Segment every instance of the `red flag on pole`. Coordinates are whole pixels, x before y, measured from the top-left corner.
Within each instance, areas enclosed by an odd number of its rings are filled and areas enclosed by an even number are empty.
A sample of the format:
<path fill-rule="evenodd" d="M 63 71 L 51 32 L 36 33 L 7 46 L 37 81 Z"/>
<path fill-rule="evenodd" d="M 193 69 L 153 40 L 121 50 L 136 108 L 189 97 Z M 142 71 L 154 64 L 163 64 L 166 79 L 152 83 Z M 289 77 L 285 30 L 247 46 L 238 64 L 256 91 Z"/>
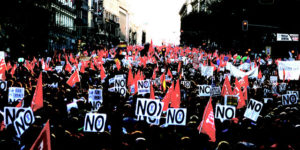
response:
<path fill-rule="evenodd" d="M 180 90 L 180 83 L 179 79 L 178 79 L 176 84 L 174 92 L 172 93 L 171 106 L 171 107 L 176 108 L 180 108 L 181 99 Z"/>
<path fill-rule="evenodd" d="M 162 101 L 164 104 L 163 111 L 167 111 L 167 109 L 168 109 L 171 97 L 171 96 L 173 93 L 174 82 L 172 82 L 172 84 L 168 90 L 168 91 Z"/>
<path fill-rule="evenodd" d="M 221 95 L 225 97 L 225 95 L 231 95 L 232 93 L 232 91 L 230 83 L 228 76 L 226 76 L 224 83 L 222 88 Z"/>
<path fill-rule="evenodd" d="M 211 101 L 212 101 L 212 97 L 210 97 L 210 99 L 204 111 L 203 117 L 201 122 L 199 126 L 198 127 L 199 133 L 203 133 L 208 135 L 210 137 L 210 141 L 215 142 L 216 140 L 216 132 L 214 120 L 214 114 Z"/>
<path fill-rule="evenodd" d="M 65 70 L 68 71 L 70 74 L 72 70 L 72 67 L 68 60 L 66 61 Z"/>
<path fill-rule="evenodd" d="M 234 95 L 238 95 L 239 97 L 238 102 L 237 109 L 239 109 L 245 106 L 246 105 L 245 102 L 243 93 L 241 89 L 241 86 L 238 80 L 237 79 L 236 77 L 235 82 L 235 88 L 233 92 Z"/>
<path fill-rule="evenodd" d="M 150 84 L 150 99 L 155 99 L 155 94 L 154 89 L 151 81 Z"/>
<path fill-rule="evenodd" d="M 31 147 L 30 150 L 51 150 L 51 146 L 50 131 L 50 127 L 49 120 L 48 120 L 41 132 Z"/>
<path fill-rule="evenodd" d="M 172 74 L 169 68 L 167 74 L 172 80 L 173 78 Z"/>
<path fill-rule="evenodd" d="M 43 92 L 42 77 L 42 71 L 39 76 L 37 84 L 33 98 L 31 103 L 31 107 L 33 111 L 35 111 L 43 107 Z"/>
<path fill-rule="evenodd" d="M 5 74 L 6 70 L 6 65 L 4 59 L 1 59 L 0 64 L 0 78 L 1 80 L 5 80 L 6 78 Z"/>
<path fill-rule="evenodd" d="M 14 76 L 15 71 L 17 67 L 17 66 L 18 65 L 14 64 L 13 68 L 12 68 L 10 73 L 12 77 L 13 76 Z"/>
<path fill-rule="evenodd" d="M 101 79 L 102 80 L 106 77 L 105 70 L 102 64 L 101 65 L 101 69 L 100 73 Z"/>
<path fill-rule="evenodd" d="M 73 86 L 78 82 L 80 82 L 79 73 L 77 69 L 70 77 L 67 82 L 68 85 L 72 87 Z"/>
<path fill-rule="evenodd" d="M 130 90 L 130 86 L 131 86 L 133 82 L 133 77 L 132 70 L 133 69 L 129 68 L 128 76 L 127 85 Z"/>
<path fill-rule="evenodd" d="M 285 76 L 286 72 L 285 74 L 285 69 L 283 69 L 283 82 L 285 82 L 285 78 L 286 74 Z"/>
<path fill-rule="evenodd" d="M 262 77 L 261 69 L 258 74 L 258 79 L 261 79 Z"/>

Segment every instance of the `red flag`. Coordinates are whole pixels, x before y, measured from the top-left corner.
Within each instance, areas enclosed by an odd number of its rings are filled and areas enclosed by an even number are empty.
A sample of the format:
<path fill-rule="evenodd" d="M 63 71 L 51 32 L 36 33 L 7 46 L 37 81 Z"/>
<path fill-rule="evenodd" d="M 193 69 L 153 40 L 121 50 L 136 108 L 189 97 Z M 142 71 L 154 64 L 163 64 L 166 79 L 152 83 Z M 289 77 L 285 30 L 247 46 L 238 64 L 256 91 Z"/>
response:
<path fill-rule="evenodd" d="M 150 86 L 150 99 L 155 99 L 154 89 L 151 81 Z"/>
<path fill-rule="evenodd" d="M 237 79 L 236 77 L 235 82 L 235 88 L 233 92 L 234 95 L 238 95 L 239 97 L 238 102 L 237 109 L 239 109 L 245 106 L 246 105 L 245 102 L 242 90 L 241 91 L 241 86 L 238 80 Z"/>
<path fill-rule="evenodd" d="M 68 71 L 70 74 L 72 70 L 72 67 L 68 60 L 66 61 L 65 70 Z"/>
<path fill-rule="evenodd" d="M 22 107 L 23 107 L 23 100 L 18 101 L 20 102 L 14 107 L 19 107 L 17 108 Z"/>
<path fill-rule="evenodd" d="M 42 71 L 39 76 L 37 84 L 33 98 L 31 103 L 31 107 L 33 111 L 35 111 L 43 107 L 43 92 L 42 77 Z"/>
<path fill-rule="evenodd" d="M 0 78 L 1 80 L 5 80 L 6 78 L 5 74 L 6 70 L 6 67 L 4 59 L 1 59 L 0 64 Z"/>
<path fill-rule="evenodd" d="M 84 62 L 82 61 L 81 60 L 81 64 L 80 73 L 84 74 L 83 73 L 85 72 L 85 68 L 86 66 Z"/>
<path fill-rule="evenodd" d="M 262 77 L 261 69 L 258 74 L 258 79 L 261 79 Z"/>
<path fill-rule="evenodd" d="M 6 70 L 9 71 L 9 69 L 13 68 L 12 67 L 10 62 L 8 62 L 6 66 Z"/>
<path fill-rule="evenodd" d="M 226 76 L 224 83 L 222 88 L 221 95 L 225 97 L 225 95 L 231 95 L 232 93 L 232 91 L 230 83 L 228 76 Z"/>
<path fill-rule="evenodd" d="M 158 67 L 156 67 L 153 72 L 152 79 L 154 80 L 156 77 L 156 72 L 158 69 Z"/>
<path fill-rule="evenodd" d="M 132 70 L 133 69 L 129 68 L 128 76 L 127 85 L 130 90 L 130 86 L 131 86 L 133 82 L 133 77 Z"/>
<path fill-rule="evenodd" d="M 67 82 L 68 85 L 72 87 L 73 86 L 78 82 L 80 82 L 79 73 L 77 69 L 70 77 Z"/>
<path fill-rule="evenodd" d="M 212 101 L 212 100 L 211 96 L 210 99 L 204 111 L 203 117 L 201 122 L 199 126 L 198 127 L 199 133 L 203 133 L 208 135 L 210 137 L 210 141 L 215 142 L 216 140 L 216 132 L 214 120 L 214 114 L 211 101 Z"/>
<path fill-rule="evenodd" d="M 177 71 L 179 75 L 181 67 L 181 62 L 179 62 Z"/>
<path fill-rule="evenodd" d="M 12 77 L 13 76 L 14 76 L 15 71 L 17 67 L 17 66 L 18 65 L 14 64 L 13 68 L 12 68 L 10 73 Z"/>
<path fill-rule="evenodd" d="M 105 70 L 102 64 L 101 63 L 101 68 L 100 72 L 101 80 L 102 80 L 106 77 Z"/>
<path fill-rule="evenodd" d="M 173 79 L 173 77 L 171 71 L 168 69 L 167 75 L 172 79 Z"/>
<path fill-rule="evenodd" d="M 176 84 L 174 92 L 172 93 L 171 106 L 171 107 L 176 108 L 180 108 L 181 99 L 180 90 L 180 83 L 179 79 L 178 79 Z"/>
<path fill-rule="evenodd" d="M 51 150 L 51 146 L 50 131 L 50 127 L 49 120 L 48 120 L 41 132 L 31 147 L 30 150 Z"/>
<path fill-rule="evenodd" d="M 173 93 L 174 82 L 172 82 L 172 84 L 168 90 L 168 91 L 162 101 L 164 104 L 163 111 L 167 111 L 167 109 L 168 109 L 171 97 L 171 96 Z"/>

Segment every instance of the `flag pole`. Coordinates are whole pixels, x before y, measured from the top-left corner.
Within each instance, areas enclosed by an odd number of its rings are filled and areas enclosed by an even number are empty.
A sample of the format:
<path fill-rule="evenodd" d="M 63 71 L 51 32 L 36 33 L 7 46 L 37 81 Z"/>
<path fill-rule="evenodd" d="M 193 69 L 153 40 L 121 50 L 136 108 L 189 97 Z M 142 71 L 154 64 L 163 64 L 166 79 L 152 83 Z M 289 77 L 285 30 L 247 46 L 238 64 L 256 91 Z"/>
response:
<path fill-rule="evenodd" d="M 212 99 L 211 95 L 210 98 L 204 112 L 204 116 L 203 114 L 204 118 L 205 118 L 207 111 L 209 105 Z M 200 134 L 203 126 L 203 121 L 204 121 L 202 117 L 201 125 L 199 130 L 199 134 Z"/>

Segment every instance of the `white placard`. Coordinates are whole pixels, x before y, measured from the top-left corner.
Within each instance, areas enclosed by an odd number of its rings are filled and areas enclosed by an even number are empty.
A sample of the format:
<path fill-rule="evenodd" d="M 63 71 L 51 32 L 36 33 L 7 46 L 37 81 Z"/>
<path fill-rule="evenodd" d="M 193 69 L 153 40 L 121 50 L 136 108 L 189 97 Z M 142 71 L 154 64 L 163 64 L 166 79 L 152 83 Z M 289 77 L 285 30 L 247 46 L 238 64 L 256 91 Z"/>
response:
<path fill-rule="evenodd" d="M 201 66 L 201 75 L 206 77 L 213 76 L 213 71 L 214 67 L 210 66 Z"/>
<path fill-rule="evenodd" d="M 150 93 L 150 80 L 138 80 L 138 93 L 139 95 L 142 94 Z"/>
<path fill-rule="evenodd" d="M 24 97 L 24 88 L 22 87 L 9 87 L 9 92 L 8 103 L 12 103 L 16 101 L 21 101 Z"/>
<path fill-rule="evenodd" d="M 106 114 L 100 113 L 87 113 L 85 117 L 84 126 L 84 127 L 83 131 L 86 132 L 104 132 L 106 120 L 107 118 Z"/>
<path fill-rule="evenodd" d="M 296 94 L 283 94 L 282 97 L 282 105 L 290 105 L 297 104 L 298 103 L 298 99 Z"/>
<path fill-rule="evenodd" d="M 247 106 L 247 108 L 244 114 L 244 117 L 248 118 L 254 121 L 257 121 L 257 119 L 262 109 L 263 105 L 264 104 L 260 102 L 253 99 L 250 99 L 250 101 Z"/>
<path fill-rule="evenodd" d="M 213 97 L 217 96 L 220 96 L 221 94 L 221 87 L 217 86 L 219 87 L 212 87 L 211 90 L 211 96 L 215 96 Z"/>
<path fill-rule="evenodd" d="M 101 106 L 103 102 L 102 91 L 102 89 L 89 89 L 89 95 L 88 102 L 92 104 L 92 111 L 97 111 Z"/>
<path fill-rule="evenodd" d="M 225 120 L 232 120 L 230 119 L 235 118 L 236 110 L 237 109 L 233 106 L 227 105 L 223 105 L 217 104 L 216 106 L 215 113 L 215 117 L 216 119 L 220 119 L 222 123 Z"/>
<path fill-rule="evenodd" d="M 198 96 L 201 96 L 199 97 L 204 96 L 210 96 L 211 94 L 211 86 L 209 85 L 197 85 L 199 88 L 199 92 Z"/>
<path fill-rule="evenodd" d="M 167 113 L 166 120 L 166 124 L 171 125 L 175 125 L 184 126 L 186 125 L 187 109 L 185 108 L 168 108 Z"/>
<path fill-rule="evenodd" d="M 278 61 L 278 71 L 279 79 L 282 80 L 283 80 L 283 69 L 285 72 L 285 80 L 299 80 L 300 72 L 300 61 Z"/>
<path fill-rule="evenodd" d="M 136 108 L 135 111 L 135 115 L 138 116 L 154 117 L 159 118 L 161 115 L 163 107 L 163 103 L 162 103 L 158 100 L 151 99 L 137 98 Z"/>
<path fill-rule="evenodd" d="M 14 127 L 16 131 L 18 137 L 22 137 L 21 136 L 30 126 L 32 124 L 35 122 L 35 118 L 32 110 L 29 106 L 28 108 L 20 108 L 19 111 L 21 111 L 18 116 L 15 120 L 13 124 L 14 124 Z"/>

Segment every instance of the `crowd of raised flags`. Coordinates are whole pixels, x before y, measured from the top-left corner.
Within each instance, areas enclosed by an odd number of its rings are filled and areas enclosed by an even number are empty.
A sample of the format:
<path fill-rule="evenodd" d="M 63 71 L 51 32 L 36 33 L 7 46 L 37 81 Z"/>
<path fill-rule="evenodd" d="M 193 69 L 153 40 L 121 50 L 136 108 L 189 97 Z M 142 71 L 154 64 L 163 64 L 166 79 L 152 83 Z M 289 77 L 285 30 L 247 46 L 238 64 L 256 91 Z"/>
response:
<path fill-rule="evenodd" d="M 217 51 L 207 51 L 195 48 L 171 46 L 155 46 L 151 44 L 148 51 L 139 46 L 128 46 L 125 50 L 109 49 L 79 52 L 77 54 L 63 50 L 54 52 L 54 56 L 36 57 L 27 58 L 24 62 L 18 62 L 13 59 L 3 57 L 0 61 L 0 79 L 5 88 L 1 88 L 1 108 L 2 120 L 0 133 L 10 129 L 16 130 L 17 134 L 13 132 L 5 132 L 18 139 L 19 148 L 25 149 L 41 147 L 46 149 L 51 147 L 49 126 L 57 124 L 52 116 L 46 115 L 49 105 L 65 105 L 65 110 L 69 115 L 72 109 L 81 109 L 78 103 L 89 106 L 83 113 L 85 117 L 80 120 L 83 128 L 79 133 L 102 132 L 106 131 L 110 133 L 116 131 L 116 125 L 112 125 L 114 121 L 110 117 L 108 106 L 112 105 L 114 109 L 119 109 L 120 113 L 125 114 L 130 111 L 136 111 L 135 116 L 131 116 L 135 122 L 145 122 L 150 126 L 154 125 L 163 128 L 170 128 L 170 126 L 188 126 L 192 116 L 203 119 L 196 120 L 199 133 L 203 133 L 209 136 L 211 142 L 222 142 L 222 138 L 218 139 L 218 120 L 229 120 L 234 122 L 249 119 L 253 125 L 261 119 L 262 113 L 272 108 L 266 108 L 268 103 L 264 102 L 264 98 L 269 98 L 272 103 L 285 107 L 293 107 L 298 108 L 299 90 L 300 65 L 300 61 L 296 60 L 282 61 L 282 58 L 273 59 L 269 56 L 263 57 L 258 55 L 252 56 L 242 56 L 237 53 Z M 39 125 L 44 128 L 39 135 L 35 134 L 36 143 L 22 143 L 25 137 L 21 134 L 32 131 L 30 129 L 37 120 L 30 118 L 30 114 L 36 116 L 42 117 L 44 122 Z M 64 93 L 54 101 L 51 96 L 46 98 L 44 91 L 54 91 L 58 93 L 49 93 L 55 95 L 63 91 Z M 203 109 L 200 114 L 190 107 L 199 103 Z M 127 105 L 132 110 L 120 109 Z M 57 76 L 58 81 L 52 80 L 52 76 Z M 141 55 L 141 51 L 146 51 L 146 55 Z M 259 96 L 259 91 L 265 94 Z M 113 95 L 116 99 L 109 99 Z M 276 103 L 278 99 L 283 103 Z M 47 102 L 47 109 L 43 106 Z M 54 143 L 59 139 L 52 139 Z M 21 95 L 18 88 L 22 89 Z M 126 130 L 122 134 L 128 134 Z M 114 140 L 114 134 L 110 134 Z M 212 147 L 218 147 L 215 143 Z M 79 99 L 78 93 L 82 94 Z M 57 144 L 55 148 L 61 146 Z"/>

